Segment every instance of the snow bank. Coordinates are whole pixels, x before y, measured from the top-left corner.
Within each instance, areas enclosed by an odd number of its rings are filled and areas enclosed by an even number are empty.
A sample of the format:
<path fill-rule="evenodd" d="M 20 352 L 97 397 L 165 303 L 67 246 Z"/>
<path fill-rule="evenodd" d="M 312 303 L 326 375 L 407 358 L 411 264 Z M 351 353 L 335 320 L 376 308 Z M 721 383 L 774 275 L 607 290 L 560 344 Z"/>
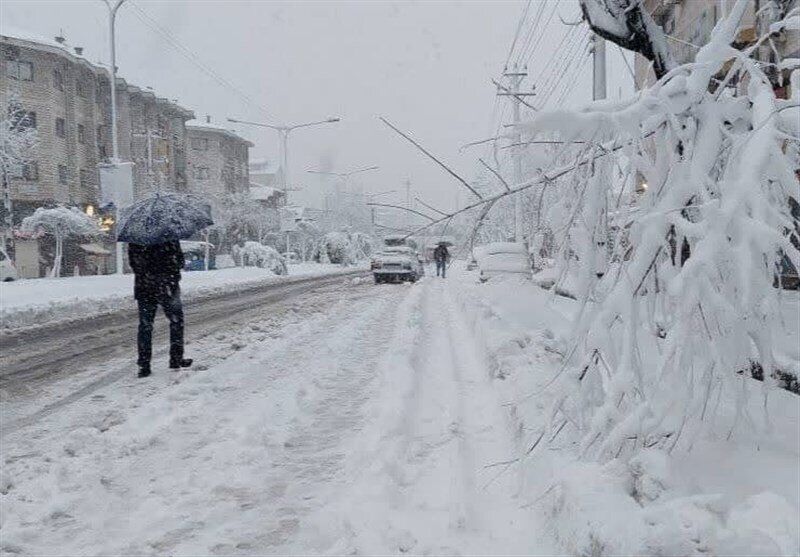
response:
<path fill-rule="evenodd" d="M 760 383 L 742 376 L 737 392 L 720 390 L 714 395 L 705 418 L 713 427 L 684 428 L 670 450 L 643 449 L 632 457 L 618 457 L 604 463 L 586 457 L 581 448 L 579 431 L 566 418 L 552 414 L 556 381 L 561 377 L 563 362 L 570 349 L 571 322 L 580 304 L 510 276 L 482 285 L 474 284 L 471 275 L 453 273 L 454 279 L 464 282 L 463 308 L 470 315 L 476 338 L 483 339 L 491 373 L 511 420 L 524 440 L 525 454 L 517 456 L 525 478 L 520 504 L 534 506 L 550 526 L 550 530 L 565 553 L 576 555 L 797 555 L 800 551 L 800 477 L 796 471 L 800 455 L 800 398 L 785 391 L 771 391 L 766 403 L 772 426 L 759 422 L 765 404 Z M 787 294 L 787 312 L 798 308 L 792 293 Z M 737 423 L 737 407 L 744 400 L 744 423 Z M 787 331 L 795 330 L 797 317 L 787 317 Z M 668 419 L 680 419 L 677 410 Z"/>
<path fill-rule="evenodd" d="M 0 284 L 0 328 L 7 329 L 47 324 L 98 315 L 135 307 L 133 296 L 133 274 L 24 280 Z M 354 268 L 344 269 L 337 265 L 304 263 L 289 266 L 289 276 L 277 276 L 268 270 L 256 267 L 237 267 L 211 271 L 185 272 L 182 276 L 181 286 L 184 298 L 189 300 L 214 296 L 220 293 L 275 283 L 289 282 L 317 276 L 354 273 Z"/>

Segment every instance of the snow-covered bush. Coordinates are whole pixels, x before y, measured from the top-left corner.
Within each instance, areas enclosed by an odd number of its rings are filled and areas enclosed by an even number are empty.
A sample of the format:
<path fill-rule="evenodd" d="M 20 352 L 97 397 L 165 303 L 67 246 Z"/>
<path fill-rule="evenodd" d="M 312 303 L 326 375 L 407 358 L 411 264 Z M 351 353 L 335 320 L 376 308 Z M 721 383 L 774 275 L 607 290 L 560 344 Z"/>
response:
<path fill-rule="evenodd" d="M 786 144 L 798 139 L 781 127 L 780 113 L 797 104 L 777 99 L 769 79 L 752 55 L 756 47 L 740 50 L 731 46 L 747 2 L 739 0 L 727 18 L 720 21 L 693 63 L 674 68 L 634 99 L 619 103 L 597 102 L 582 110 L 539 113 L 526 129 L 533 135 L 558 133 L 564 141 L 583 142 L 570 172 L 550 174 L 564 194 L 549 216 L 559 234 L 561 276 L 573 275 L 583 305 L 575 323 L 575 344 L 568 356 L 551 420 L 555 429 L 568 422 L 581 434 L 583 456 L 604 460 L 652 446 L 670 450 L 689 432 L 708 421 L 722 391 L 746 394 L 742 384 L 753 365 L 765 369 L 765 389 L 771 386 L 778 371 L 796 373 L 800 364 L 784 357 L 775 332 L 780 321 L 778 292 L 774 287 L 777 262 L 784 253 L 798 267 L 800 255 L 787 236 L 796 224 L 789 211 L 789 197 L 797 195 L 796 161 Z M 611 166 L 625 168 L 623 179 L 609 179 Z"/>
<path fill-rule="evenodd" d="M 331 263 L 345 265 L 350 265 L 355 263 L 357 259 L 357 255 L 351 240 L 350 235 L 344 232 L 330 232 L 325 235 L 319 243 L 315 257 L 315 261 L 324 262 L 326 260 Z"/>
<path fill-rule="evenodd" d="M 246 241 L 242 247 L 235 245 L 233 249 L 233 255 L 237 262 L 241 266 L 252 266 L 267 269 L 278 275 L 285 275 L 288 273 L 286 261 L 282 255 L 272 248 L 253 241 Z"/>
<path fill-rule="evenodd" d="M 29 236 L 34 236 L 41 233 L 53 236 L 55 240 L 55 254 L 50 277 L 59 277 L 61 273 L 61 266 L 63 255 L 63 241 L 70 236 L 96 236 L 103 233 L 96 221 L 77 208 L 60 206 L 53 208 L 37 208 L 33 214 L 23 219 L 20 228 L 20 233 Z"/>

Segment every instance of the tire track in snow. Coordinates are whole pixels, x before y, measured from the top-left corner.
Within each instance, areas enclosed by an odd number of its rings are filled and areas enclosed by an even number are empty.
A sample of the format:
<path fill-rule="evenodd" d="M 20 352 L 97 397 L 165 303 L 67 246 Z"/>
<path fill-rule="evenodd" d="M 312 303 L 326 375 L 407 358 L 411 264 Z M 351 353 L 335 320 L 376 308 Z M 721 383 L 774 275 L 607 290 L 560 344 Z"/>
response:
<path fill-rule="evenodd" d="M 346 514 L 344 538 L 331 553 L 498 554 L 536 552 L 536 541 L 531 534 L 534 519 L 529 512 L 518 508 L 515 469 L 497 477 L 497 468 L 484 468 L 491 463 L 508 459 L 519 454 L 515 438 L 498 399 L 476 339 L 457 300 L 458 285 L 430 278 L 419 284 L 424 290 L 420 304 L 420 322 L 407 369 L 401 367 L 395 371 L 411 373 L 405 388 L 394 393 L 396 400 L 382 400 L 399 422 L 394 437 L 385 434 L 371 452 L 382 464 L 374 464 L 344 508 Z"/>

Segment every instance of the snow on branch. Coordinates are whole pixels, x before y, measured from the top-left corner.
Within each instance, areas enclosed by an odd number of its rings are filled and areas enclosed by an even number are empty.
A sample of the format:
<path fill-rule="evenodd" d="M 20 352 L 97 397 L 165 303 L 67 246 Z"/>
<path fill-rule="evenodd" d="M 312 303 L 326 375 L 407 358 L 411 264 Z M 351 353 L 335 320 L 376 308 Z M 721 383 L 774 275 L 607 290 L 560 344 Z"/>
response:
<path fill-rule="evenodd" d="M 580 5 L 586 20 L 593 31 L 598 35 L 628 50 L 639 53 L 652 62 L 656 76 L 660 79 L 675 66 L 674 60 L 667 44 L 663 30 L 658 26 L 646 10 L 642 0 L 580 0 Z"/>

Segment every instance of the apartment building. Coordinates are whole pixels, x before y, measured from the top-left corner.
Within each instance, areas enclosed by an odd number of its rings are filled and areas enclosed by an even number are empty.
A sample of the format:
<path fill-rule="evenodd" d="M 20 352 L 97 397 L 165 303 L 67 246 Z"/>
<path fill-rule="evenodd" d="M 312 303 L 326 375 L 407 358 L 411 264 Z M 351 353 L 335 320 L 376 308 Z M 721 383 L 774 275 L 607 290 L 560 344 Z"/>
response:
<path fill-rule="evenodd" d="M 186 123 L 188 144 L 187 149 L 187 166 L 189 190 L 193 192 L 206 195 L 212 198 L 220 198 L 228 194 L 247 193 L 249 189 L 249 148 L 254 145 L 231 130 L 212 122 L 208 115 L 204 121 L 194 120 Z"/>
<path fill-rule="evenodd" d="M 25 125 L 37 129 L 37 142 L 32 160 L 13 170 L 5 192 L 11 203 L 11 224 L 15 227 L 38 207 L 63 204 L 80 207 L 97 215 L 100 190 L 98 165 L 112 156 L 110 82 L 106 68 L 89 62 L 80 47 L 70 47 L 62 36 L 49 39 L 22 33 L 0 34 L 0 106 L 7 112 L 13 103 L 23 116 Z M 138 197 L 160 186 L 176 189 L 186 189 L 186 121 L 194 117 L 193 113 L 168 100 L 129 84 L 117 77 L 117 117 L 120 160 L 135 161 L 134 192 Z M 49 259 L 42 254 L 51 250 L 50 239 L 36 240 L 17 239 L 8 246 L 23 277 L 41 276 Z M 101 244 L 71 244 L 66 247 L 64 268 L 83 267 L 85 272 L 109 272 L 109 261 L 102 257 L 113 242 L 107 236 Z M 0 222 L 3 237 L 11 238 L 4 215 Z"/>

